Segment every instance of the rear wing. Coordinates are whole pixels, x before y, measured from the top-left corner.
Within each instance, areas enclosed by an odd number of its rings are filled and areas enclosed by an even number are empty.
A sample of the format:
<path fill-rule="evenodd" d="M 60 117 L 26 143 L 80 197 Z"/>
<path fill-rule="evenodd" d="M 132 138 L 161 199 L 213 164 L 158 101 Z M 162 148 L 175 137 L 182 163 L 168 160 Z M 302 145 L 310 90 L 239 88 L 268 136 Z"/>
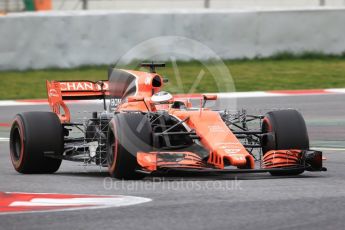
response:
<path fill-rule="evenodd" d="M 83 81 L 48 81 L 47 79 L 46 83 L 48 100 L 49 104 L 52 109 L 58 116 L 62 122 L 70 122 L 70 112 L 67 106 L 64 102 L 64 100 L 83 100 L 98 99 L 102 99 L 109 96 L 109 85 L 107 80 L 103 81 L 99 81 L 95 82 L 82 80 Z M 64 111 L 61 114 L 61 108 Z"/>
<path fill-rule="evenodd" d="M 47 81 L 47 85 L 48 99 L 50 96 L 52 90 L 53 93 L 60 93 L 63 100 L 84 100 L 97 99 L 101 99 L 105 96 L 109 96 L 109 85 L 107 80 L 104 80 L 95 82 L 91 81 L 82 80 L 80 81 Z"/>

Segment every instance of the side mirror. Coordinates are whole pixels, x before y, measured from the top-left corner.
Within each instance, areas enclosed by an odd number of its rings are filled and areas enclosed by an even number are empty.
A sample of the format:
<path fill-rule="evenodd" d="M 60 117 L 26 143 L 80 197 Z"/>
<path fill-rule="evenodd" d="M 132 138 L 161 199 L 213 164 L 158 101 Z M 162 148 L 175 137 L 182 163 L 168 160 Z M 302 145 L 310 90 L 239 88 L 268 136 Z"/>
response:
<path fill-rule="evenodd" d="M 144 97 L 142 96 L 130 96 L 127 98 L 128 102 L 135 102 L 144 101 Z"/>
<path fill-rule="evenodd" d="M 206 101 L 207 100 L 217 100 L 217 95 L 203 95 L 203 99 Z"/>

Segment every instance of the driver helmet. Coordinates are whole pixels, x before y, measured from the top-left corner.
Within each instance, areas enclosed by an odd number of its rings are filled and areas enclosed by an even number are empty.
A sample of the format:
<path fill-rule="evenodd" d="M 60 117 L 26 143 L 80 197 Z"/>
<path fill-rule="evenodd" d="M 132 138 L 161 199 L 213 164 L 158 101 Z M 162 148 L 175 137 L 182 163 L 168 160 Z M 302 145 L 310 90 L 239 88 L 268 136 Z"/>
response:
<path fill-rule="evenodd" d="M 171 102 L 173 98 L 172 94 L 169 93 L 165 91 L 161 91 L 157 93 L 156 93 L 153 95 L 152 95 L 151 99 L 153 103 L 159 103 L 157 104 L 167 103 Z"/>

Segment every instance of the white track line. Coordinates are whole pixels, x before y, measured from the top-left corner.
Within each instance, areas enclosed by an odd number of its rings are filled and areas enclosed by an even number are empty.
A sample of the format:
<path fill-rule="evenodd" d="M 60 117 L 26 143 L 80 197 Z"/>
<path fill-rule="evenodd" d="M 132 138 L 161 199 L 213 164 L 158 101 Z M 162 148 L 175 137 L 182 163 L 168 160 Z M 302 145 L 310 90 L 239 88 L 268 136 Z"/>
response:
<path fill-rule="evenodd" d="M 4 138 L 0 137 L 0 142 L 8 142 L 9 140 L 9 138 Z"/>
<path fill-rule="evenodd" d="M 296 93 L 293 93 L 293 89 L 288 93 L 281 91 L 267 91 L 269 92 L 262 91 L 240 92 L 218 93 L 216 93 L 219 98 L 249 98 L 272 97 L 276 97 L 299 96 L 321 95 L 340 94 L 345 94 L 345 88 L 333 88 L 329 89 L 324 89 L 319 92 L 314 92 L 306 89 L 303 94 L 303 90 L 296 90 Z M 36 102 L 33 100 L 32 101 L 28 100 L 0 100 L 0 106 L 9 106 L 42 105 L 46 105 L 49 103 L 46 101 L 41 100 Z M 76 101 L 66 101 L 67 104 L 80 104 L 95 103 L 102 103 L 102 100 L 78 100 Z"/>
<path fill-rule="evenodd" d="M 220 98 L 248 98 L 273 97 L 286 96 L 290 96 L 290 95 L 279 93 L 274 93 L 259 91 L 255 91 L 251 92 L 243 92 L 225 93 L 217 93 L 217 96 Z"/>
<path fill-rule="evenodd" d="M 345 148 L 339 148 L 325 147 L 314 147 L 310 148 L 313 149 L 323 151 L 344 151 L 345 153 Z"/>
<path fill-rule="evenodd" d="M 345 88 L 333 88 L 329 89 L 325 89 L 326 92 L 335 93 L 345 93 Z"/>
<path fill-rule="evenodd" d="M 136 205 L 152 201 L 152 199 L 141 197 L 134 196 L 112 195 L 87 195 L 90 197 L 83 197 L 85 195 L 81 195 L 82 197 L 78 197 L 78 194 L 66 194 L 73 196 L 70 198 L 63 198 L 58 196 L 64 194 L 50 194 L 51 196 L 47 197 L 40 193 L 19 193 L 19 194 L 28 195 L 34 197 L 32 199 L 12 197 L 18 194 L 9 192 L 4 192 L 7 194 L 7 198 L 4 198 L 6 203 L 6 199 L 12 202 L 4 206 L 13 209 L 9 211 L 0 209 L 0 215 L 13 214 L 27 213 L 46 212 L 52 212 L 69 211 L 80 210 L 99 209 L 120 207 L 127 206 Z M 47 210 L 39 208 L 43 206 L 56 207 L 56 208 Z M 20 211 L 19 209 L 17 212 L 15 207 L 25 207 L 29 210 Z M 36 209 L 30 209 L 30 207 L 35 207 Z"/>
<path fill-rule="evenodd" d="M 48 102 L 38 101 L 37 102 L 31 101 L 25 101 L 7 100 L 0 100 L 0 107 L 3 106 L 21 106 L 38 105 L 48 105 Z M 66 101 L 66 104 L 79 104 L 96 103 L 94 104 L 100 103 L 98 104 L 104 103 L 100 100 L 87 100 L 79 101 L 81 100 L 77 100 L 75 101 Z"/>

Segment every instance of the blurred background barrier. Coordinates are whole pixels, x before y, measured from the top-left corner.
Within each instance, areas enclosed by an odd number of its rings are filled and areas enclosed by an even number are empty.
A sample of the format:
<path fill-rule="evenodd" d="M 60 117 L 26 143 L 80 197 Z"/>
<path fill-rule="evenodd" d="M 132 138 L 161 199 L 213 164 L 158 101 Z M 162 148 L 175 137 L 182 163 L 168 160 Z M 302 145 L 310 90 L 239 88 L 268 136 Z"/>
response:
<path fill-rule="evenodd" d="M 53 0 L 0 0 L 0 12 L 8 13 L 9 12 L 31 11 L 40 11 L 44 10 L 44 11 L 53 9 Z"/>
<path fill-rule="evenodd" d="M 50 67 L 69 68 L 84 65 L 95 65 L 115 63 L 121 56 L 140 43 L 154 37 L 167 36 L 181 36 L 199 41 L 213 50 L 223 59 L 263 57 L 269 56 L 281 51 L 301 52 L 308 51 L 315 51 L 330 54 L 340 54 L 345 51 L 345 32 L 344 28 L 345 16 L 345 9 L 316 9 L 287 10 L 216 10 L 212 9 L 204 10 L 158 10 L 86 11 L 72 11 L 28 13 L 14 13 L 0 17 L 0 29 L 1 33 L 0 46 L 0 70 L 17 69 L 17 70 L 46 68 Z M 206 59 L 209 57 L 201 50 L 190 50 L 197 59 Z M 140 59 L 142 54 L 133 53 L 132 58 Z M 177 56 L 178 60 L 187 58 Z"/>
<path fill-rule="evenodd" d="M 51 6 L 53 10 L 79 10 L 83 9 L 96 10 L 117 10 L 125 9 L 129 10 L 138 9 L 199 9 L 203 8 L 220 9 L 250 9 L 255 8 L 262 9 L 277 8 L 282 9 L 293 8 L 316 7 L 340 7 L 345 6 L 345 0 L 0 0 L 0 11 L 8 12 L 22 11 L 29 8 L 24 7 L 31 2 L 38 1 L 50 2 Z"/>

